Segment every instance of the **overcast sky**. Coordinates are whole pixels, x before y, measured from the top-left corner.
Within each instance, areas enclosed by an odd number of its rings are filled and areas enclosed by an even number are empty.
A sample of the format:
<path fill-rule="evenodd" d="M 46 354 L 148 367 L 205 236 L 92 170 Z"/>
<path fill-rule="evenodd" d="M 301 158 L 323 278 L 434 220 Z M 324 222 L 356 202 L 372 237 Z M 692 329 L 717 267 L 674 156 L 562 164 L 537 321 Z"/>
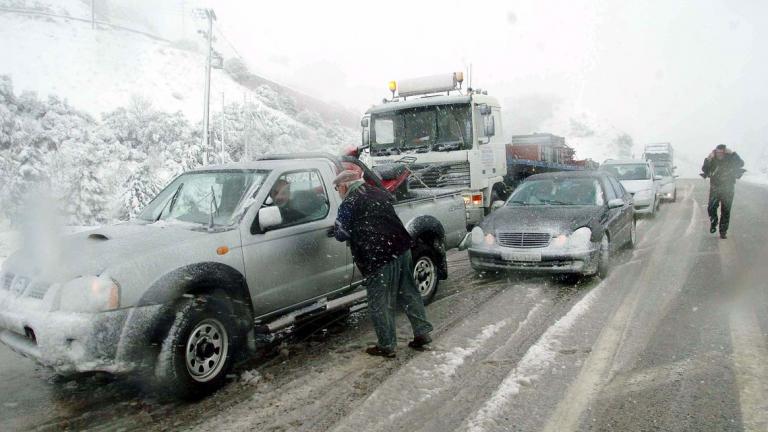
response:
<path fill-rule="evenodd" d="M 254 1 L 217 0 L 214 4 L 223 31 L 256 72 L 293 87 L 361 112 L 387 95 L 387 80 L 461 70 L 473 64 L 473 84 L 500 98 L 511 119 L 525 118 L 526 105 L 515 105 L 533 95 L 570 104 L 577 110 L 588 112 L 631 134 L 636 142 L 672 141 L 681 156 L 700 161 L 715 144 L 725 142 L 749 158 L 758 158 L 768 141 L 768 117 L 764 113 L 768 95 L 768 49 L 763 45 L 768 38 L 768 1 L 657 1 L 627 2 L 605 1 L 392 1 L 382 2 Z"/>

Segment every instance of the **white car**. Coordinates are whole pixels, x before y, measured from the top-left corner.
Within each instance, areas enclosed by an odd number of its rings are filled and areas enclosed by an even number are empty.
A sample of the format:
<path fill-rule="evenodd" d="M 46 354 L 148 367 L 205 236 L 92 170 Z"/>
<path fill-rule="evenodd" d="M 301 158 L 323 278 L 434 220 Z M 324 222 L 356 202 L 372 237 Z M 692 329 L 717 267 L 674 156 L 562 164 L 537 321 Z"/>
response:
<path fill-rule="evenodd" d="M 665 201 L 676 202 L 676 179 L 678 175 L 674 174 L 674 167 L 664 166 L 655 167 L 656 175 L 663 177 L 659 182 L 659 190 L 658 194 L 661 200 Z"/>
<path fill-rule="evenodd" d="M 634 160 L 616 160 L 608 159 L 600 166 L 599 170 L 610 173 L 618 179 L 626 190 L 632 195 L 634 205 L 635 213 L 639 215 L 647 215 L 654 216 L 659 206 L 660 200 L 658 196 L 659 192 L 659 184 L 663 177 L 656 175 L 653 163 L 649 161 L 636 159 Z"/>

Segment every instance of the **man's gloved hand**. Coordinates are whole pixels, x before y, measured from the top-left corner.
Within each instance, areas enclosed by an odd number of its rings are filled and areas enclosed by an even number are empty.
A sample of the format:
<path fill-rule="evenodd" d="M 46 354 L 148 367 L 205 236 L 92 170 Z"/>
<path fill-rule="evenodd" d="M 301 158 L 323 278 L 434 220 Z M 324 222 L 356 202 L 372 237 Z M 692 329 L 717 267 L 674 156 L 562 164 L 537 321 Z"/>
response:
<path fill-rule="evenodd" d="M 699 173 L 700 176 L 705 179 L 707 178 L 707 175 L 706 174 L 702 172 L 703 173 Z"/>

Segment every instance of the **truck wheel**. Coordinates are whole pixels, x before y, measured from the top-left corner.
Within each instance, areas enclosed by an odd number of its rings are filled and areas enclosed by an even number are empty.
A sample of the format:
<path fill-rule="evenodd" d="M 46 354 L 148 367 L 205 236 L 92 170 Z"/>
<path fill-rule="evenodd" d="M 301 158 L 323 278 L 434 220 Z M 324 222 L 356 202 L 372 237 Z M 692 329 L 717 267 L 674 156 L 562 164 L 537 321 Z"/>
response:
<path fill-rule="evenodd" d="M 413 277 L 417 288 L 421 295 L 424 305 L 430 303 L 436 294 L 439 282 L 436 254 L 429 247 L 422 243 L 418 243 L 412 251 L 413 263 Z"/>
<path fill-rule="evenodd" d="M 673 192 L 673 196 L 671 202 L 676 202 L 676 187 Z"/>
<path fill-rule="evenodd" d="M 226 375 L 231 367 L 238 342 L 236 326 L 231 317 L 231 309 L 228 300 L 213 296 L 202 296 L 183 300 L 176 309 L 176 318 L 162 346 L 155 369 L 155 375 L 161 390 L 184 399 L 194 399 L 207 395 L 224 385 Z"/>

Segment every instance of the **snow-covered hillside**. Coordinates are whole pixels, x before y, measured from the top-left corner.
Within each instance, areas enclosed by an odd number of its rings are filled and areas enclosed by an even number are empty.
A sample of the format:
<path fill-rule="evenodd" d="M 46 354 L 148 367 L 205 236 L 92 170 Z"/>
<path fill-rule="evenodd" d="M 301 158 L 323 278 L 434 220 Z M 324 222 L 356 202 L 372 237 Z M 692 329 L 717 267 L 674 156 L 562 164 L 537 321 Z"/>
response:
<path fill-rule="evenodd" d="M 133 33 L 103 27 L 92 30 L 90 24 L 78 21 L 5 12 L 0 12 L 0 50 L 7 61 L 3 61 L 0 73 L 11 76 L 17 91 L 31 90 L 41 95 L 54 94 L 67 99 L 73 106 L 97 116 L 103 112 L 127 105 L 133 96 L 137 95 L 150 99 L 156 108 L 169 112 L 181 111 L 191 120 L 202 119 L 205 57 L 199 53 L 175 48 L 167 43 Z M 214 70 L 211 83 L 214 107 L 220 110 L 222 93 L 226 101 L 242 101 L 245 95 L 252 95 L 250 91 L 232 80 L 223 70 Z M 78 11 L 78 5 L 85 6 L 75 0 L 63 0 L 74 16 L 83 16 L 86 11 Z"/>
<path fill-rule="evenodd" d="M 83 16 L 86 2 L 79 0 L 0 0 L 0 50 L 7 61 L 0 63 L 0 212 L 12 221 L 23 219 L 21 209 L 24 199 L 40 186 L 50 191 L 70 215 L 72 223 L 85 224 L 99 223 L 134 214 L 172 177 L 203 162 L 201 123 L 203 104 L 204 56 L 196 51 L 180 49 L 167 42 L 133 32 L 102 26 L 92 29 L 90 23 L 64 17 L 47 15 Z M 238 82 L 225 71 L 215 70 L 212 78 L 211 135 L 215 160 L 236 161 L 262 153 L 313 151 L 334 152 L 359 140 L 357 131 L 329 118 L 329 110 L 320 114 L 305 104 L 297 104 L 293 94 L 281 86 L 271 86 L 241 67 Z M 11 12 L 7 8 L 24 9 L 27 13 Z"/>

